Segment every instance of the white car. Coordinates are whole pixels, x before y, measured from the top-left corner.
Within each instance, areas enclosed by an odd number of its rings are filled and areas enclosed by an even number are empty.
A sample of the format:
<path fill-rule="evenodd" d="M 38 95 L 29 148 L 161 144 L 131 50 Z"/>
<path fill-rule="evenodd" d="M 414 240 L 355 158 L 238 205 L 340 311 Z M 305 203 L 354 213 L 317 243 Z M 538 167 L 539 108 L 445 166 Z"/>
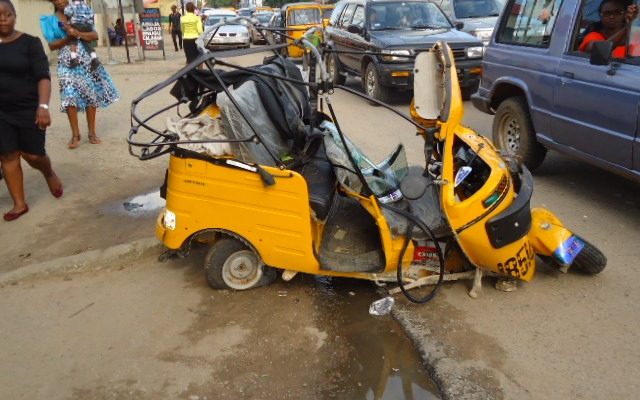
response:
<path fill-rule="evenodd" d="M 250 37 L 249 28 L 239 21 L 236 21 L 237 15 L 235 12 L 227 10 L 209 9 L 204 12 L 205 18 L 203 39 L 204 45 L 208 50 L 216 50 L 228 48 L 235 48 L 237 47 L 246 48 L 250 47 Z M 216 26 L 220 23 L 225 21 L 231 23 L 226 25 Z"/>

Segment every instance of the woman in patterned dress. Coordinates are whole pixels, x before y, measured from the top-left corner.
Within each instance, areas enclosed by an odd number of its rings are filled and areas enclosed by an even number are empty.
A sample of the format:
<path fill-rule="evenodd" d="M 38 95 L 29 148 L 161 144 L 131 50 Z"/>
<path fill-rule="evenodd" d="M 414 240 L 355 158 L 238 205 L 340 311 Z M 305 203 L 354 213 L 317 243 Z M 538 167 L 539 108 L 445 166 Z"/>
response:
<path fill-rule="evenodd" d="M 50 0 L 54 7 L 54 14 L 40 17 L 41 30 L 51 50 L 59 50 L 57 62 L 57 73 L 60 87 L 61 105 L 61 111 L 67 114 L 71 128 L 72 136 L 68 146 L 72 150 L 80 145 L 80 131 L 78 123 L 78 111 L 86 112 L 89 142 L 93 144 L 102 143 L 96 133 L 96 111 L 98 107 L 106 107 L 118 99 L 119 95 L 109 75 L 101 64 L 95 71 L 91 69 L 91 56 L 82 45 L 78 46 L 77 55 L 80 65 L 74 68 L 70 67 L 71 55 L 70 37 L 78 38 L 82 41 L 89 41 L 98 40 L 97 32 L 81 32 L 67 25 L 61 29 L 58 22 L 67 23 L 67 18 L 64 14 L 64 8 L 68 5 L 68 0 Z"/>

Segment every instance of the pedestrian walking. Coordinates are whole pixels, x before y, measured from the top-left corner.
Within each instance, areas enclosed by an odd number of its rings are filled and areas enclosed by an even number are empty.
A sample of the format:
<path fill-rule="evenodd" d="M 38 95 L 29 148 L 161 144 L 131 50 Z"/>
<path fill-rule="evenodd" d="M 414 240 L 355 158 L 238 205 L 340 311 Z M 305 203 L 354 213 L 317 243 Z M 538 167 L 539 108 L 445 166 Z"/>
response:
<path fill-rule="evenodd" d="M 99 65 L 93 70 L 91 66 L 91 57 L 84 46 L 77 46 L 78 67 L 69 68 L 71 56 L 71 43 L 75 38 L 85 42 L 97 40 L 98 36 L 96 32 L 81 32 L 69 25 L 64 10 L 68 4 L 68 0 L 50 0 L 54 7 L 54 14 L 40 17 L 41 30 L 51 50 L 58 50 L 57 65 L 57 73 L 60 87 L 61 111 L 67 114 L 71 129 L 71 139 L 67 148 L 74 149 L 79 146 L 81 137 L 78 122 L 78 111 L 85 112 L 88 128 L 88 136 L 90 144 L 97 144 L 101 143 L 96 131 L 96 111 L 98 107 L 106 107 L 119 99 L 119 95 L 109 75 L 103 65 Z M 58 22 L 62 22 L 62 28 Z"/>
<path fill-rule="evenodd" d="M 196 44 L 196 40 L 203 32 L 203 26 L 200 17 L 195 15 L 195 8 L 193 3 L 190 2 L 186 4 L 186 10 L 185 15 L 180 18 L 183 38 L 183 46 L 186 58 L 187 64 L 191 62 L 197 58 L 199 54 Z"/>
<path fill-rule="evenodd" d="M 0 162 L 6 184 L 14 204 L 12 209 L 2 216 L 5 221 L 15 220 L 29 211 L 25 196 L 21 158 L 43 174 L 52 195 L 58 199 L 63 193 L 63 184 L 52 169 L 51 162 L 45 150 L 45 130 L 50 124 L 49 104 L 51 88 L 49 64 L 40 39 L 25 33 L 15 30 L 16 18 L 15 6 L 9 0 L 0 0 L 0 77 Z"/>
<path fill-rule="evenodd" d="M 181 26 L 181 14 L 177 10 L 177 6 L 172 4 L 171 8 L 172 12 L 169 16 L 169 31 L 171 34 L 174 46 L 176 52 L 183 49 L 183 42 Z"/>

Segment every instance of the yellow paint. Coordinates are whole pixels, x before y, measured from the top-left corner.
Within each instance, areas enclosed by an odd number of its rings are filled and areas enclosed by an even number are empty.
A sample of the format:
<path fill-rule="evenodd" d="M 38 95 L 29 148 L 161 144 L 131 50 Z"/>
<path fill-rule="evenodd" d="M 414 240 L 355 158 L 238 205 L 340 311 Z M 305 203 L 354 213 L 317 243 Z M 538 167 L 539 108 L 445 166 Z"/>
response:
<path fill-rule="evenodd" d="M 560 220 L 551 212 L 543 208 L 534 208 L 532 211 L 532 226 L 528 236 L 536 253 L 545 256 L 551 256 L 558 247 L 572 236 L 572 232 L 565 228 Z"/>
<path fill-rule="evenodd" d="M 294 58 L 301 58 L 304 53 L 304 49 L 299 45 L 293 44 L 295 40 L 301 39 L 306 31 L 314 27 L 322 28 L 323 23 L 315 23 L 291 25 L 289 23 L 289 15 L 296 10 L 305 9 L 317 9 L 322 20 L 322 10 L 319 4 L 309 3 L 291 3 L 286 6 L 285 13 L 285 28 L 292 30 L 284 32 L 293 39 L 287 39 L 287 43 L 291 44 L 287 48 L 289 57 Z M 315 34 L 321 42 L 322 36 L 320 32 L 316 32 Z"/>
<path fill-rule="evenodd" d="M 410 72 L 408 71 L 393 71 L 395 72 L 391 72 L 391 76 L 394 77 L 408 77 L 410 76 Z"/>

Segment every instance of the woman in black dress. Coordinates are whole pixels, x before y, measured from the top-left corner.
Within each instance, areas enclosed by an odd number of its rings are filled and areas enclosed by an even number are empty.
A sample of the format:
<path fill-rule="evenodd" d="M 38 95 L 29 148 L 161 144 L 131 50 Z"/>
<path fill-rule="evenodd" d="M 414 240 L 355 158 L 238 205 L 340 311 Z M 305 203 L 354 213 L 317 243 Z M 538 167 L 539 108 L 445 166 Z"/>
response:
<path fill-rule="evenodd" d="M 43 174 L 52 195 L 58 199 L 63 193 L 62 183 L 53 170 L 50 160 L 45 151 L 45 130 L 50 124 L 50 116 L 48 106 L 51 89 L 48 61 L 39 38 L 15 30 L 16 14 L 13 4 L 8 0 L 0 0 L 0 160 L 5 181 L 14 204 L 13 208 L 3 216 L 5 221 L 12 221 L 27 213 L 29 209 L 25 199 L 21 158 Z"/>

